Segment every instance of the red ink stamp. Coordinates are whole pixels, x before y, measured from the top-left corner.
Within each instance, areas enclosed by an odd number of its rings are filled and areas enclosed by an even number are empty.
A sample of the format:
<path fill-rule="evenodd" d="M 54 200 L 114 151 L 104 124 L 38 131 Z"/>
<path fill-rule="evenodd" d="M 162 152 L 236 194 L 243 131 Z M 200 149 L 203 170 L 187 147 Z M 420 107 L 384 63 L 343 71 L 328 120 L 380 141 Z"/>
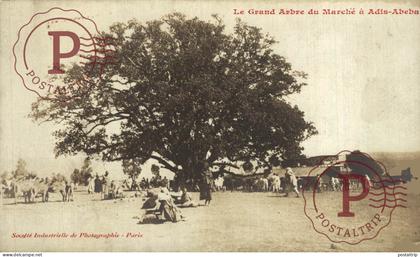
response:
<path fill-rule="evenodd" d="M 59 96 L 70 96 L 82 88 L 95 85 L 95 80 L 99 79 L 107 65 L 114 63 L 115 45 L 112 38 L 101 35 L 94 21 L 84 16 L 78 11 L 73 9 L 67 10 L 56 7 L 47 11 L 34 14 L 25 25 L 19 29 L 18 38 L 13 47 L 13 52 L 15 60 L 14 65 L 15 70 L 22 80 L 23 84 L 27 89 L 36 93 L 42 98 L 51 98 Z M 68 72 L 79 72 L 76 80 L 65 80 Z"/>
<path fill-rule="evenodd" d="M 343 151 L 335 156 L 323 160 L 309 172 L 308 176 L 304 177 L 303 185 L 304 209 L 305 214 L 310 220 L 315 231 L 325 236 L 332 242 L 339 243 L 357 244 L 363 241 L 375 238 L 384 228 L 390 224 L 393 211 L 398 207 L 406 208 L 405 192 L 406 188 L 402 185 L 402 180 L 389 175 L 384 165 L 365 153 L 358 151 Z"/>

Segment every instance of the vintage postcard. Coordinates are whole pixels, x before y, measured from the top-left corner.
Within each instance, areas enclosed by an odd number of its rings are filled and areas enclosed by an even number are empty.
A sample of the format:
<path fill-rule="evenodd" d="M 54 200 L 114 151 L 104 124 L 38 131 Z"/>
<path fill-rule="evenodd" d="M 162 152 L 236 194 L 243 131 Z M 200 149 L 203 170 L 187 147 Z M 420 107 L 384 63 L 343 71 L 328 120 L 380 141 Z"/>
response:
<path fill-rule="evenodd" d="M 72 1 L 0 0 L 0 221 L 0 252 L 400 252 L 415 257 L 420 250 L 420 129 L 420 1 L 211 1 L 80 0 Z"/>

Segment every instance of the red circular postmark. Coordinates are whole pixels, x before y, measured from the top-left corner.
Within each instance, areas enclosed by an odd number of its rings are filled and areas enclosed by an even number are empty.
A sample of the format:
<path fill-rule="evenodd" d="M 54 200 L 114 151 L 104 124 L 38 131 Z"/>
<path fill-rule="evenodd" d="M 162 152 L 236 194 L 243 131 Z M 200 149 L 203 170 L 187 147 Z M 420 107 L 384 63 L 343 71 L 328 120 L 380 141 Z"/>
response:
<path fill-rule="evenodd" d="M 302 178 L 303 195 L 305 204 L 304 209 L 305 214 L 310 220 L 315 231 L 325 236 L 332 242 L 339 243 L 357 244 L 363 241 L 375 238 L 384 228 L 390 224 L 393 211 L 398 207 L 406 208 L 405 192 L 406 188 L 399 184 L 403 181 L 397 177 L 390 176 L 383 164 L 373 159 L 370 155 L 357 151 L 343 151 L 336 155 L 327 157 L 311 170 L 307 176 Z"/>
<path fill-rule="evenodd" d="M 105 67 L 110 64 L 114 63 L 115 46 L 112 38 L 100 36 L 97 26 L 93 20 L 84 16 L 78 11 L 73 9 L 65 10 L 55 6 L 47 11 L 34 14 L 25 25 L 19 29 L 18 38 L 13 47 L 13 54 L 15 59 L 14 68 L 27 89 L 36 93 L 41 97 L 48 98 L 65 95 L 71 95 L 81 88 L 95 84 L 93 78 L 99 78 Z M 76 65 L 79 69 L 78 79 L 71 81 L 66 80 L 66 76 Z"/>

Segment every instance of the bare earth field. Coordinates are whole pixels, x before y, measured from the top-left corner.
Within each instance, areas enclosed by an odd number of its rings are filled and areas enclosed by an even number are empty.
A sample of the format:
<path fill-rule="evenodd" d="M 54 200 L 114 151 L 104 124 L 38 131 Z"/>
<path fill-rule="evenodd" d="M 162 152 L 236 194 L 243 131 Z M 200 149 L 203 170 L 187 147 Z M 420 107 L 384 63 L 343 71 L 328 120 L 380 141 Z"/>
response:
<path fill-rule="evenodd" d="M 134 216 L 138 215 L 142 200 L 138 198 L 126 198 L 122 200 L 101 201 L 83 192 L 76 192 L 74 202 L 67 203 L 59 202 L 59 194 L 52 194 L 50 203 L 12 204 L 9 198 L 5 200 L 0 212 L 1 225 L 0 230 L 0 251 L 420 251 L 420 223 L 419 218 L 420 205 L 418 193 L 409 193 L 406 209 L 398 208 L 394 211 L 391 224 L 382 231 L 377 238 L 354 246 L 342 243 L 334 244 L 322 235 L 315 232 L 303 211 L 303 198 L 283 197 L 273 193 L 215 192 L 210 207 L 202 207 L 183 209 L 183 214 L 187 217 L 186 221 L 176 223 L 152 224 L 138 224 Z M 18 234 L 33 233 L 59 233 L 76 234 L 77 238 L 12 238 L 14 233 Z M 98 234 L 119 233 L 119 238 L 80 238 L 80 233 L 94 233 Z M 340 192 L 323 193 L 321 197 L 334 201 L 342 197 Z M 418 180 L 408 185 L 409 190 L 420 187 Z M 126 237 L 127 233 L 141 237 Z M 198 198 L 198 194 L 193 194 L 194 198 Z"/>

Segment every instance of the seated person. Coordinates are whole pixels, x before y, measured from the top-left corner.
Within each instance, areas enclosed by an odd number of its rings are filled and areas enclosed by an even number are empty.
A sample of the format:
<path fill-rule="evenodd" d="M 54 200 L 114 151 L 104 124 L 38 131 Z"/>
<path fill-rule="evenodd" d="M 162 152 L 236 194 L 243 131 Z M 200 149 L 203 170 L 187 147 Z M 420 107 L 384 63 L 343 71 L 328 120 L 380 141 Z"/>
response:
<path fill-rule="evenodd" d="M 191 194 L 187 191 L 186 187 L 183 187 L 182 190 L 182 194 L 178 200 L 176 202 L 177 205 L 182 208 L 189 207 L 197 207 L 198 205 L 197 203 L 192 200 Z"/>
<path fill-rule="evenodd" d="M 148 195 L 149 198 L 144 202 L 142 208 L 143 212 L 140 216 L 140 220 L 139 223 L 151 223 L 158 222 L 162 221 L 161 216 L 163 216 L 163 221 L 169 221 L 176 222 L 184 219 L 179 209 L 175 205 L 172 200 L 171 196 L 166 188 L 162 188 L 160 192 L 158 193 L 149 192 Z"/>

